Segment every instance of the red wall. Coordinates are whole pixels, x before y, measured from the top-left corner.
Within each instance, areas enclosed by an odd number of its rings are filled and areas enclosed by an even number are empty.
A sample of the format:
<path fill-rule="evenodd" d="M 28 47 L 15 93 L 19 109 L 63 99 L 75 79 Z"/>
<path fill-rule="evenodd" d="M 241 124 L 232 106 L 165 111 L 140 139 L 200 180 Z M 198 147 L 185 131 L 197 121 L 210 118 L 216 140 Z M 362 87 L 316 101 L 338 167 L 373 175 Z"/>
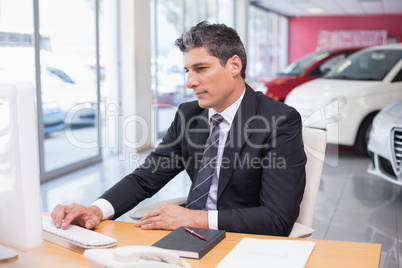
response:
<path fill-rule="evenodd" d="M 317 39 L 319 31 L 324 30 L 387 30 L 387 36 L 398 36 L 398 42 L 402 42 L 402 15 L 385 15 L 383 16 L 345 16 L 323 17 L 295 17 L 289 18 L 289 53 L 288 58 L 290 63 L 316 50 L 317 44 Z"/>

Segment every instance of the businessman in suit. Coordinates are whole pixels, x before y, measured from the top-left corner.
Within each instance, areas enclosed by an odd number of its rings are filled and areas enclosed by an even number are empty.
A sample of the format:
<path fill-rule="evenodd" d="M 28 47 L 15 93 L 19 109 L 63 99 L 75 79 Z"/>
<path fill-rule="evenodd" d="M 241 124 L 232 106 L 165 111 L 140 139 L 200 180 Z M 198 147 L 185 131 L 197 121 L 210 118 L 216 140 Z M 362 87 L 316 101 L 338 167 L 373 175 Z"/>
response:
<path fill-rule="evenodd" d="M 234 29 L 221 24 L 210 24 L 202 21 L 176 40 L 176 44 L 185 56 L 186 86 L 193 90 L 198 100 L 180 105 L 174 119 L 163 140 L 147 157 L 144 164 L 118 182 L 90 206 L 86 207 L 78 204 L 64 205 L 57 205 L 51 215 L 57 227 L 66 226 L 71 223 L 93 229 L 102 219 L 115 219 L 158 191 L 180 172 L 186 170 L 192 183 L 186 208 L 165 202 L 135 224 L 144 229 L 164 229 L 173 230 L 181 226 L 186 226 L 226 230 L 236 232 L 288 236 L 298 216 L 305 185 L 305 167 L 306 159 L 303 147 L 300 116 L 294 109 L 251 89 L 245 82 L 247 58 L 243 44 Z"/>

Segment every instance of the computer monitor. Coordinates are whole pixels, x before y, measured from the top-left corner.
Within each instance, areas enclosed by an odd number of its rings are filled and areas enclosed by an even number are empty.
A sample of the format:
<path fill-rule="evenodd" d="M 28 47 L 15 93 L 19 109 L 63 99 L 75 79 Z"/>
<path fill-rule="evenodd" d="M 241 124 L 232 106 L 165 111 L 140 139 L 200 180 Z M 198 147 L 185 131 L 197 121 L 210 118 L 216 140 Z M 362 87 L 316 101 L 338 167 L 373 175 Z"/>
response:
<path fill-rule="evenodd" d="M 42 234 L 41 206 L 40 195 L 40 181 L 36 108 L 35 101 L 35 92 L 32 84 L 27 82 L 4 81 L 0 76 L 0 260 L 16 257 L 19 251 L 24 251 L 42 245 L 43 241 Z"/>

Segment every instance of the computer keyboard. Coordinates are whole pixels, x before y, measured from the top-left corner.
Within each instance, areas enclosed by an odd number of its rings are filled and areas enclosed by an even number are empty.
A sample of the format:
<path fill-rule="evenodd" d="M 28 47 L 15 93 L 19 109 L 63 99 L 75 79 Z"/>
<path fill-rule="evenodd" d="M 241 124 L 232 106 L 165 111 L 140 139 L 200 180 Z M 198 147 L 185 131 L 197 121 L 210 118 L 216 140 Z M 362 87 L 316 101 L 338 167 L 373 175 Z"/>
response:
<path fill-rule="evenodd" d="M 82 253 L 85 249 L 106 248 L 116 246 L 118 241 L 114 238 L 89 230 L 79 226 L 74 225 L 70 225 L 65 228 L 57 228 L 54 224 L 52 219 L 48 216 L 42 215 L 43 238 L 48 241 L 66 248 Z"/>

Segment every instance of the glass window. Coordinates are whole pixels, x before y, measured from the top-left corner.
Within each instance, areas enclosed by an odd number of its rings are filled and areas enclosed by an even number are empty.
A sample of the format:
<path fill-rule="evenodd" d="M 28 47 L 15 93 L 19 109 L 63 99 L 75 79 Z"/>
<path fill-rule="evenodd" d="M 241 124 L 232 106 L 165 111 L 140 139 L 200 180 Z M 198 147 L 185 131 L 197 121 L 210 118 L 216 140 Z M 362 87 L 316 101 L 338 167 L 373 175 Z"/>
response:
<path fill-rule="evenodd" d="M 382 81 L 384 78 L 393 67 L 402 57 L 402 51 L 398 50 L 388 50 L 384 49 L 384 50 L 378 49 L 380 50 L 369 50 L 361 51 L 357 52 L 349 57 L 343 62 L 334 69 L 327 74 L 324 78 L 329 79 L 354 80 L 379 81 Z"/>
<path fill-rule="evenodd" d="M 98 102 L 97 91 L 97 77 L 93 70 L 96 65 L 96 31 L 95 21 L 96 10 L 95 1 L 77 0 L 70 1 L 52 0 L 39 0 L 40 28 L 48 31 L 51 42 L 51 51 L 46 50 L 41 47 L 41 79 L 42 95 L 58 105 L 64 117 L 65 130 L 46 133 L 46 138 L 44 142 L 44 166 L 46 172 L 75 163 L 99 155 L 97 121 L 97 106 Z M 74 13 L 74 19 L 71 18 Z"/>
<path fill-rule="evenodd" d="M 398 82 L 402 81 L 402 69 L 400 70 L 399 71 L 395 77 L 393 78 L 392 83 L 397 82 Z"/>
<path fill-rule="evenodd" d="M 34 43 L 33 20 L 33 4 L 31 0 L 4 0 L 0 2 L 0 69 L 3 73 L 7 73 L 16 78 L 30 81 L 35 87 L 35 66 Z"/>
<path fill-rule="evenodd" d="M 183 32 L 201 21 L 206 20 L 212 23 L 224 23 L 230 26 L 233 26 L 233 12 L 227 12 L 234 9 L 234 0 L 200 0 L 196 1 L 192 0 L 155 0 L 153 10 L 154 11 L 152 29 L 153 29 L 152 38 L 153 42 L 152 61 L 152 80 L 153 102 L 156 106 L 155 111 L 155 132 L 156 142 L 165 134 L 172 120 L 178 105 L 183 102 L 195 99 L 194 93 L 185 86 L 184 58 L 183 55 L 175 45 L 175 41 Z"/>
<path fill-rule="evenodd" d="M 152 52 L 152 69 L 153 67 L 152 77 L 153 103 L 156 104 L 155 113 L 155 122 L 156 138 L 158 139 L 162 137 L 166 131 L 174 115 L 177 105 L 183 101 L 184 88 L 183 57 L 179 50 L 174 45 L 175 39 L 180 36 L 183 30 L 183 6 L 181 1 L 155 0 L 154 28 L 154 49 Z"/>
<path fill-rule="evenodd" d="M 281 75 L 297 76 L 299 75 L 312 66 L 312 65 L 321 60 L 329 55 L 329 51 L 318 51 L 310 54 L 292 63 L 285 68 L 281 73 Z"/>
<path fill-rule="evenodd" d="M 249 81 L 253 81 L 261 79 L 269 74 L 269 56 L 268 58 L 269 52 L 268 38 L 269 26 L 268 13 L 261 9 L 252 6 L 249 8 L 248 41 L 248 70 L 247 76 Z"/>
<path fill-rule="evenodd" d="M 284 69 L 287 64 L 288 30 L 288 19 L 285 17 L 262 9 L 255 6 L 249 6 L 249 12 L 248 35 L 248 72 L 247 76 L 249 82 L 260 80 L 268 77 L 272 77 Z"/>
<path fill-rule="evenodd" d="M 40 133 L 39 138 L 39 147 L 41 154 L 41 179 L 46 180 L 59 175 L 100 160 L 100 146 L 98 140 L 100 136 L 98 129 L 98 90 L 97 65 L 97 51 L 96 0 L 74 0 L 70 1 L 52 0 L 1 0 L 0 5 L 0 72 L 14 75 L 17 79 L 30 81 L 34 86 L 40 86 L 37 91 L 41 104 L 38 108 Z M 39 7 L 39 13 L 33 7 L 33 3 Z M 36 61 L 35 55 L 39 55 L 40 62 Z M 36 70 L 36 66 L 40 66 L 40 70 Z"/>

